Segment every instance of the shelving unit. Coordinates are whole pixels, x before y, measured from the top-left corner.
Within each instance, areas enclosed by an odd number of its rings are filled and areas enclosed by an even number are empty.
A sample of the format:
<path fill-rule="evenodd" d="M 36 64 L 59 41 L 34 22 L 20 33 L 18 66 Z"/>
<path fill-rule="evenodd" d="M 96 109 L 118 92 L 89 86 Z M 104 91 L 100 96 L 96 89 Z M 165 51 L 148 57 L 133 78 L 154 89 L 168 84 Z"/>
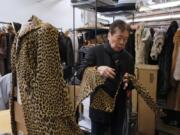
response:
<path fill-rule="evenodd" d="M 116 3 L 112 1 L 106 0 L 88 0 L 86 1 L 76 2 L 72 2 L 72 6 L 80 9 L 90 10 L 94 10 L 96 6 L 97 7 L 100 7 L 112 5 L 115 5 Z"/>
<path fill-rule="evenodd" d="M 116 15 L 117 16 L 124 14 L 133 14 L 134 16 L 135 7 L 135 3 L 131 3 L 119 4 L 113 2 L 109 0 L 90 0 L 92 1 L 88 1 L 72 3 L 73 9 L 73 28 L 74 36 L 73 41 L 75 44 L 75 30 L 78 30 L 75 27 L 75 19 L 76 21 L 75 14 L 75 10 L 76 8 L 84 10 L 93 11 L 95 12 L 95 30 L 94 28 L 95 34 L 95 38 L 98 33 L 97 32 L 97 30 L 107 30 L 105 29 L 99 29 L 97 26 L 97 13 L 99 13 L 105 16 L 109 16 L 113 17 L 113 21 Z M 81 30 L 85 30 L 85 28 L 81 28 L 83 29 L 78 29 Z M 74 92 L 76 88 L 74 85 Z M 108 33 L 108 28 L 107 31 Z M 96 42 L 97 44 L 97 39 Z M 87 28 L 86 30 L 88 30 Z"/>
<path fill-rule="evenodd" d="M 110 16 L 114 18 L 114 16 L 119 16 L 123 14 L 130 14 L 134 16 L 134 12 L 136 11 L 136 4 L 134 3 L 128 3 L 116 4 L 118 3 L 111 1 L 113 0 L 86 0 L 88 1 L 71 2 L 73 7 L 73 31 L 75 32 L 75 8 L 76 8 L 84 10 L 88 10 L 96 12 L 95 13 L 95 35 L 97 35 L 97 13 L 99 13 L 105 16 Z M 75 35 L 75 33 L 73 34 Z"/>

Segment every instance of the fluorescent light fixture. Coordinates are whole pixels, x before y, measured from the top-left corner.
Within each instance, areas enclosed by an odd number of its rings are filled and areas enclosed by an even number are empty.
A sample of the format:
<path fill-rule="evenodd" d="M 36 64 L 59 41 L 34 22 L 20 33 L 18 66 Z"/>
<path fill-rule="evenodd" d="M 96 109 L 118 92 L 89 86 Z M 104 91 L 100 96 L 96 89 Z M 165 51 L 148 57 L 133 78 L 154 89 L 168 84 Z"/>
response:
<path fill-rule="evenodd" d="M 168 15 L 162 16 L 150 17 L 135 19 L 134 20 L 134 22 L 140 22 L 153 21 L 157 21 L 158 20 L 159 21 L 169 19 L 175 19 L 180 18 L 180 14 L 176 14 L 178 15 Z M 131 20 L 127 20 L 125 21 L 129 23 L 133 22 L 132 18 Z"/>
<path fill-rule="evenodd" d="M 136 0 L 118 0 L 118 4 L 127 3 L 136 3 Z"/>
<path fill-rule="evenodd" d="M 168 2 L 159 4 L 155 4 L 147 6 L 144 6 L 140 7 L 139 11 L 146 11 L 159 9 L 168 8 L 180 6 L 180 1 L 178 0 L 179 1 Z"/>

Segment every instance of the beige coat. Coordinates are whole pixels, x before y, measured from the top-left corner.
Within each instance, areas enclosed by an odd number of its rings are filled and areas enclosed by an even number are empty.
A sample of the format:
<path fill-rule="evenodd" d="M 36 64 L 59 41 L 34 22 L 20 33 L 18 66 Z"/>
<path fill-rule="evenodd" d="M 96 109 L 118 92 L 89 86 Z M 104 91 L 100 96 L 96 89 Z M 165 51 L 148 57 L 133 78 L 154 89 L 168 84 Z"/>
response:
<path fill-rule="evenodd" d="M 148 63 L 148 59 L 150 51 L 151 47 L 150 49 L 150 44 L 152 39 L 151 34 L 149 28 L 145 28 L 143 24 L 141 24 L 139 28 L 137 30 L 135 34 L 135 62 L 136 66 L 138 64 L 146 64 Z"/>
<path fill-rule="evenodd" d="M 179 30 L 175 33 L 174 40 L 174 48 L 172 58 L 172 73 L 175 80 L 180 81 L 180 30 Z"/>

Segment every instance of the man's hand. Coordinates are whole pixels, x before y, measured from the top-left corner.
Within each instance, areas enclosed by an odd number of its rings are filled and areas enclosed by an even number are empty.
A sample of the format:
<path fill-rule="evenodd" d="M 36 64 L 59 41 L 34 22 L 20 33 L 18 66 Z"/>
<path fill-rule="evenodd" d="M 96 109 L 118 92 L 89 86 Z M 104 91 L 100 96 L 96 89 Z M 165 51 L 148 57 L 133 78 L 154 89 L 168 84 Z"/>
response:
<path fill-rule="evenodd" d="M 116 74 L 115 71 L 116 70 L 112 68 L 107 66 L 99 66 L 97 69 L 97 71 L 101 74 L 99 75 L 103 76 L 107 78 L 111 78 L 114 79 Z"/>

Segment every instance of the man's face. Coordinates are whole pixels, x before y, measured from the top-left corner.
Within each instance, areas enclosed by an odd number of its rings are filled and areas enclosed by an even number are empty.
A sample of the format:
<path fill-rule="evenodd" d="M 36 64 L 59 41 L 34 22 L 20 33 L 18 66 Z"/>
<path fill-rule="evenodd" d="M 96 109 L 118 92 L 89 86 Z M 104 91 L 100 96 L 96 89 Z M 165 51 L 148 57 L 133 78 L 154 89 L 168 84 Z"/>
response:
<path fill-rule="evenodd" d="M 110 45 L 113 50 L 118 52 L 125 48 L 125 46 L 127 42 L 129 34 L 127 30 L 126 30 L 122 32 L 120 31 L 122 30 L 117 29 L 115 33 L 113 34 L 112 35 L 109 31 L 108 36 L 108 38 Z"/>

